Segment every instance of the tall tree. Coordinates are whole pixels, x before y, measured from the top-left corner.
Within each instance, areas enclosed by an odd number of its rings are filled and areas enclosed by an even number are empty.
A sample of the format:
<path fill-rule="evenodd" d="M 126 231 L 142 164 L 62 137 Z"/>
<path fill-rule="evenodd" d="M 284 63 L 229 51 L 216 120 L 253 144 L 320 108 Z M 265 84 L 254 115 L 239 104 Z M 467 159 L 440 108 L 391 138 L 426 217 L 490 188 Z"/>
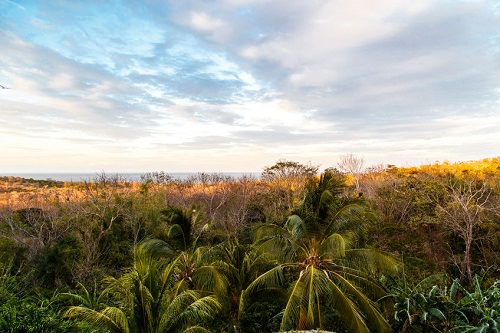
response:
<path fill-rule="evenodd" d="M 307 186 L 302 204 L 295 210 L 296 214 L 289 217 L 284 225 L 268 224 L 261 225 L 256 231 L 255 248 L 262 253 L 268 253 L 268 258 L 275 262 L 275 266 L 255 279 L 245 291 L 240 306 L 244 309 L 247 296 L 254 291 L 262 289 L 285 286 L 290 278 L 288 302 L 285 306 L 280 330 L 295 329 L 331 329 L 335 324 L 335 318 L 340 319 L 344 327 L 353 332 L 367 332 L 371 330 L 385 333 L 391 329 L 369 296 L 377 298 L 384 294 L 384 290 L 375 278 L 377 272 L 396 273 L 398 265 L 391 257 L 371 249 L 360 249 L 353 247 L 358 241 L 357 232 L 352 232 L 352 226 L 361 223 L 366 209 L 360 202 L 346 202 L 340 198 L 342 180 L 339 175 L 332 170 L 326 170 L 317 181 L 311 180 Z"/>
<path fill-rule="evenodd" d="M 463 255 L 453 256 L 456 263 L 460 271 L 460 277 L 461 281 L 465 281 L 472 282 L 473 276 L 473 265 L 472 252 L 473 246 L 479 239 L 481 226 L 487 222 L 489 218 L 489 214 L 493 211 L 492 190 L 483 182 L 473 179 L 461 179 L 451 178 L 446 187 L 447 193 L 443 201 L 437 203 L 437 212 L 443 224 L 463 241 L 464 245 Z"/>
<path fill-rule="evenodd" d="M 270 198 L 269 202 L 273 204 L 276 212 L 292 209 L 302 194 L 303 187 L 307 179 L 315 176 L 318 171 L 318 167 L 310 165 L 306 165 L 298 162 L 283 160 L 281 160 L 274 164 L 275 165 L 265 167 L 260 177 L 269 185 L 270 189 L 269 193 L 272 197 Z"/>
<path fill-rule="evenodd" d="M 342 156 L 338 165 L 340 170 L 350 175 L 353 179 L 354 184 L 357 192 L 361 191 L 360 190 L 360 177 L 363 171 L 364 161 L 362 157 L 359 157 L 353 154 L 349 154 Z"/>

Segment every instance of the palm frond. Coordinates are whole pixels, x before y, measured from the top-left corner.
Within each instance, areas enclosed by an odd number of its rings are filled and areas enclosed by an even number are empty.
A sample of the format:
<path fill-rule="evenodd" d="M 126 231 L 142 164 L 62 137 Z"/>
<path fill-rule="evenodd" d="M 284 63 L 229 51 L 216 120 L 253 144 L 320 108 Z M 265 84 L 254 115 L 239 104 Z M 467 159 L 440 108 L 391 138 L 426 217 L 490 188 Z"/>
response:
<path fill-rule="evenodd" d="M 211 318 L 220 311 L 221 306 L 218 300 L 213 296 L 200 297 L 198 292 L 191 290 L 186 290 L 175 297 L 162 312 L 162 315 L 160 319 L 159 331 L 170 331 L 173 327 L 185 329 L 191 325 L 191 324 L 203 321 Z"/>
<path fill-rule="evenodd" d="M 304 291 L 305 287 L 304 284 L 305 276 L 301 274 L 298 279 L 294 283 L 291 289 L 289 298 L 283 313 L 283 316 L 280 328 L 281 332 L 287 328 L 299 328 L 301 329 L 305 327 L 305 323 L 301 319 L 301 315 L 304 310 L 304 304 L 305 300 L 303 296 Z"/>
<path fill-rule="evenodd" d="M 351 249 L 346 251 L 345 262 L 351 267 L 355 267 L 361 270 L 375 274 L 378 273 L 382 273 L 394 276 L 400 272 L 401 268 L 401 263 L 393 257 L 382 252 L 372 249 Z"/>
<path fill-rule="evenodd" d="M 168 303 L 166 302 L 162 304 L 164 307 L 160 313 L 159 328 L 161 329 L 158 331 L 168 331 L 174 326 L 183 326 L 187 324 L 186 322 L 182 321 L 180 317 L 182 313 L 187 307 L 190 304 L 199 298 L 199 294 L 192 290 L 187 290 L 176 294 Z"/>
<path fill-rule="evenodd" d="M 135 316 L 140 319 L 143 325 L 150 328 L 153 323 L 154 319 L 153 309 L 155 301 L 155 299 L 148 288 L 140 280 L 138 283 L 136 297 L 137 297 L 135 311 Z"/>
<path fill-rule="evenodd" d="M 103 292 L 108 298 L 120 304 L 120 306 L 128 310 L 125 311 L 129 312 L 133 311 L 134 299 L 134 295 L 130 291 L 130 286 L 132 282 L 130 282 L 127 280 L 134 281 L 133 275 L 137 273 L 135 271 L 131 271 L 124 274 L 121 278 L 117 279 L 113 277 L 106 277 L 103 279 L 103 283 L 106 287 Z"/>
<path fill-rule="evenodd" d="M 212 291 L 218 294 L 225 294 L 229 283 L 227 279 L 226 275 L 221 273 L 220 268 L 215 265 L 204 265 L 199 267 L 198 267 L 193 275 L 193 280 L 194 284 L 198 287 L 197 289 L 208 291 Z"/>
<path fill-rule="evenodd" d="M 374 279 L 373 275 L 366 272 L 362 270 L 343 266 L 335 265 L 337 266 L 329 267 L 329 272 L 334 272 L 340 274 L 354 284 L 366 294 L 373 299 L 380 299 L 386 297 L 387 293 L 383 286 L 376 280 Z"/>
<path fill-rule="evenodd" d="M 188 245 L 187 246 L 187 241 L 186 236 L 183 229 L 182 228 L 179 224 L 174 224 L 169 227 L 167 235 L 169 239 L 169 241 L 175 243 L 176 247 L 180 249 L 186 250 Z"/>
<path fill-rule="evenodd" d="M 162 240 L 158 239 L 149 239 L 142 242 L 135 248 L 135 253 L 136 257 L 139 256 L 150 256 L 154 258 L 170 258 L 174 253 L 174 251 L 168 243 Z"/>
<path fill-rule="evenodd" d="M 254 235 L 254 242 L 259 242 L 261 239 L 266 238 L 273 235 L 285 235 L 288 233 L 287 230 L 275 224 L 269 223 L 263 223 L 256 226 L 253 231 Z"/>
<path fill-rule="evenodd" d="M 327 280 L 329 284 L 329 289 L 330 301 L 332 305 L 336 310 L 340 318 L 344 323 L 349 330 L 353 332 L 368 333 L 369 331 L 365 321 L 358 308 L 352 301 L 339 287 L 331 278 Z"/>
<path fill-rule="evenodd" d="M 211 318 L 220 311 L 222 307 L 220 303 L 215 296 L 210 295 L 198 299 L 189 305 L 180 317 L 185 316 L 187 322 L 197 323 Z"/>
<path fill-rule="evenodd" d="M 162 269 L 160 276 L 160 282 L 159 280 L 160 287 L 160 291 L 159 298 L 161 299 L 163 294 L 165 293 L 167 289 L 171 287 L 175 282 L 176 276 L 175 276 L 177 268 L 180 263 L 180 257 L 178 256 Z"/>
<path fill-rule="evenodd" d="M 191 326 L 182 331 L 182 333 L 210 333 L 210 330 L 207 329 L 201 326 Z"/>
<path fill-rule="evenodd" d="M 329 217 L 329 222 L 324 231 L 325 234 L 331 234 L 335 232 L 341 232 L 349 229 L 359 231 L 362 227 L 362 217 L 366 210 L 366 207 L 358 203 L 349 203 L 337 209 L 332 216 Z"/>
<path fill-rule="evenodd" d="M 221 243 L 214 246 L 199 246 L 194 249 L 194 251 L 190 251 L 190 255 L 193 262 L 209 264 L 224 262 L 228 257 L 228 253 L 224 247 L 225 243 Z"/>
<path fill-rule="evenodd" d="M 94 280 L 94 288 L 90 291 L 81 283 L 77 283 L 77 285 L 83 294 L 65 293 L 61 293 L 56 296 L 60 299 L 64 299 L 68 301 L 74 305 L 84 306 L 92 309 L 97 310 L 101 307 L 102 303 L 102 298 L 104 294 L 102 293 L 98 293 L 97 289 L 97 284 Z"/>
<path fill-rule="evenodd" d="M 322 298 L 329 293 L 329 286 L 328 277 L 325 272 L 311 265 L 301 272 L 298 279 L 295 281 L 290 290 L 290 296 L 284 311 L 281 326 L 281 330 L 290 328 L 299 329 L 310 329 L 319 327 L 322 328 L 321 307 Z"/>
<path fill-rule="evenodd" d="M 337 233 L 333 233 L 322 241 L 319 248 L 320 254 L 326 258 L 341 258 L 345 256 L 346 246 L 346 241 L 343 236 Z"/>
<path fill-rule="evenodd" d="M 111 319 L 120 330 L 122 332 L 127 333 L 129 332 L 129 328 L 128 319 L 126 315 L 121 309 L 114 307 L 107 307 L 101 311 L 103 315 L 104 315 Z"/>
<path fill-rule="evenodd" d="M 60 296 L 60 298 L 68 299 L 71 304 L 78 304 L 78 305 L 87 307 L 92 308 L 88 302 L 88 301 L 87 297 L 78 294 L 68 293 L 61 293 Z"/>
<path fill-rule="evenodd" d="M 249 285 L 246 289 L 242 291 L 239 304 L 239 314 L 241 315 L 245 308 L 246 304 L 246 300 L 249 295 L 255 291 L 264 289 L 275 288 L 281 288 L 284 284 L 284 279 L 283 270 L 286 265 L 279 265 L 275 267 L 262 274 L 253 281 Z"/>
<path fill-rule="evenodd" d="M 319 214 L 321 210 L 326 210 L 327 208 L 331 203 L 334 199 L 334 196 L 330 190 L 326 189 L 321 192 L 318 204 L 318 209 L 317 213 Z"/>
<path fill-rule="evenodd" d="M 301 249 L 298 243 L 292 238 L 287 235 L 275 234 L 262 238 L 254 244 L 257 252 L 261 254 L 265 254 L 268 258 L 276 260 L 280 262 L 286 262 L 297 256 Z"/>
<path fill-rule="evenodd" d="M 365 315 L 367 319 L 367 323 L 369 327 L 373 329 L 377 332 L 390 332 L 391 328 L 380 313 L 376 308 L 373 302 L 365 295 L 354 285 L 348 280 L 338 273 L 334 273 L 336 279 L 338 279 L 342 285 L 355 298 L 356 302 Z"/>
<path fill-rule="evenodd" d="M 120 308 L 112 307 L 107 307 L 101 311 L 98 311 L 84 307 L 78 306 L 72 306 L 65 312 L 65 316 L 71 318 L 77 318 L 88 323 L 101 330 L 107 330 L 119 333 L 129 333 L 129 326 L 127 317 Z"/>
<path fill-rule="evenodd" d="M 284 226 L 290 233 L 292 237 L 294 240 L 298 240 L 305 236 L 305 230 L 304 221 L 297 215 L 292 215 L 287 218 L 287 220 Z"/>

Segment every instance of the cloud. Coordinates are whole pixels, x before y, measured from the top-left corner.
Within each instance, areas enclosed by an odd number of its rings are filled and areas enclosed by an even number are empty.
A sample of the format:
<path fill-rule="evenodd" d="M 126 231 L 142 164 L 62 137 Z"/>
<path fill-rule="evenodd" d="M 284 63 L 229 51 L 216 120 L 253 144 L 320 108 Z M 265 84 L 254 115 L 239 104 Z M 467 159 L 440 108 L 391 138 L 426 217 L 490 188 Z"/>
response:
<path fill-rule="evenodd" d="M 147 126 L 148 122 L 141 114 L 149 112 L 146 106 L 136 110 L 131 103 L 130 97 L 139 92 L 131 84 L 116 77 L 96 66 L 78 63 L 63 57 L 52 51 L 33 45 L 9 33 L 0 33 L 0 43 L 6 47 L 0 58 L 3 66 L 2 76 L 9 78 L 13 91 L 8 95 L 2 96 L 11 110 L 19 110 L 13 117 L 20 119 L 37 116 L 40 123 L 51 124 L 50 128 L 56 125 L 63 127 L 74 127 L 85 128 L 89 135 L 98 132 L 106 132 L 123 137 L 132 135 L 134 126 L 140 132 L 141 126 Z M 131 128 L 120 135 L 120 125 L 128 123 Z"/>
<path fill-rule="evenodd" d="M 395 163 L 423 159 L 461 159 L 497 153 L 492 143 L 500 140 L 494 128 L 500 125 L 497 113 L 500 97 L 500 35 L 500 12 L 494 1 L 479 0 L 450 2 L 401 0 L 365 1 L 299 1 L 223 0 L 211 2 L 193 0 L 164 2 L 154 0 L 144 4 L 139 2 L 109 3 L 27 3 L 20 7 L 8 2 L 1 3 L 0 20 L 0 80 L 13 87 L 12 91 L 0 91 L 2 141 L 17 142 L 26 149 L 32 145 L 61 159 L 65 150 L 78 150 L 90 157 L 95 146 L 97 156 L 111 160 L 101 163 L 141 167 L 141 162 L 126 161 L 132 153 L 149 165 L 154 165 L 156 156 L 160 164 L 198 169 L 218 168 L 210 156 L 218 155 L 226 168 L 247 165 L 254 170 L 279 158 L 291 158 L 331 165 L 336 156 L 351 152 L 366 156 L 367 161 Z M 252 164 L 235 160 L 250 156 Z M 21 160 L 11 148 L 12 160 Z"/>
<path fill-rule="evenodd" d="M 225 41 L 230 33 L 226 23 L 220 19 L 209 16 L 206 12 L 191 12 L 186 23 L 189 27 L 203 34 L 208 38 L 217 42 Z"/>

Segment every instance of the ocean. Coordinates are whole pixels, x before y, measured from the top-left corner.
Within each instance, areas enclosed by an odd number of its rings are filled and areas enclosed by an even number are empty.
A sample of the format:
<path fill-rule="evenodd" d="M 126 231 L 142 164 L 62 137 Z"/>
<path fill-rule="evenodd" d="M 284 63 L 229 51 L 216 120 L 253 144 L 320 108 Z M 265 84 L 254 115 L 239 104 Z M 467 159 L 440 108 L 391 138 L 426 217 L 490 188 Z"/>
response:
<path fill-rule="evenodd" d="M 45 180 L 49 180 L 71 182 L 91 181 L 97 178 L 98 176 L 103 174 L 103 172 L 88 173 L 0 173 L 0 176 L 8 176 L 21 177 L 26 179 Z M 260 177 L 260 172 L 203 172 L 206 174 L 220 174 L 226 176 L 230 176 L 236 179 L 240 178 L 244 176 L 248 176 L 256 178 Z M 108 176 L 118 176 L 129 181 L 140 181 L 143 175 L 147 174 L 147 172 L 141 173 L 120 173 L 104 172 Z M 164 172 L 173 178 L 183 180 L 202 172 L 188 172 L 184 173 L 180 172 L 171 172 L 173 173 Z"/>

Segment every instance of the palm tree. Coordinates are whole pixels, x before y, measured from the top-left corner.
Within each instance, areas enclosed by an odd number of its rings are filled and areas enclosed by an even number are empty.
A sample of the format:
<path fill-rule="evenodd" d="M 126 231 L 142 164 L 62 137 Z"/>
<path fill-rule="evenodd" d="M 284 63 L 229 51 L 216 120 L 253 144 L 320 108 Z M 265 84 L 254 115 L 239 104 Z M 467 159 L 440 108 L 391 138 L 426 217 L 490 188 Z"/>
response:
<path fill-rule="evenodd" d="M 168 207 L 161 211 L 162 215 L 168 224 L 168 229 L 167 236 L 170 247 L 177 251 L 184 251 L 196 247 L 196 243 L 202 232 L 198 233 L 198 237 L 195 236 L 195 228 L 197 224 L 199 224 L 203 217 L 200 213 L 200 211 L 194 208 L 184 210 L 177 207 Z M 208 225 L 207 223 L 201 230 L 203 231 Z"/>
<path fill-rule="evenodd" d="M 118 278 L 109 277 L 104 280 L 107 288 L 103 291 L 113 305 L 94 309 L 84 305 L 69 307 L 65 316 L 78 318 L 92 324 L 97 328 L 107 332 L 139 332 L 144 333 L 167 332 L 209 332 L 197 324 L 213 317 L 221 308 L 220 303 L 215 296 L 203 291 L 189 289 L 184 280 L 179 278 L 179 269 L 183 263 L 181 259 L 177 258 L 172 261 L 152 255 L 148 248 L 152 245 L 146 243 L 136 247 L 134 266 Z"/>
<path fill-rule="evenodd" d="M 225 272 L 229 282 L 226 293 L 228 297 L 224 299 L 227 301 L 227 332 L 239 332 L 240 320 L 239 305 L 241 296 L 243 292 L 253 280 L 259 276 L 259 268 L 264 265 L 267 265 L 267 262 L 263 256 L 252 250 L 249 244 L 240 243 L 238 239 L 235 238 L 219 244 L 213 248 L 219 253 L 219 257 L 223 259 L 226 265 Z"/>
<path fill-rule="evenodd" d="M 281 330 L 296 329 L 331 329 L 340 324 L 352 332 L 368 332 L 372 330 L 379 332 L 391 331 L 389 326 L 371 298 L 378 298 L 384 295 L 385 291 L 375 278 L 378 272 L 395 273 L 398 265 L 395 260 L 386 255 L 371 249 L 358 249 L 354 246 L 360 242 L 363 229 L 361 225 L 367 211 L 361 201 L 344 199 L 340 196 L 343 182 L 341 176 L 333 170 L 326 170 L 320 178 L 309 182 L 302 202 L 282 226 L 273 224 L 264 224 L 256 229 L 254 247 L 261 253 L 266 253 L 269 259 L 275 262 L 275 266 L 255 279 L 244 292 L 240 304 L 240 312 L 244 310 L 246 297 L 254 291 L 273 287 L 289 285 L 288 299 L 282 314 Z"/>
<path fill-rule="evenodd" d="M 77 294 L 73 293 L 61 293 L 58 298 L 63 302 L 82 306 L 91 309 L 96 310 L 100 310 L 106 307 L 105 300 L 106 295 L 102 292 L 99 292 L 98 287 L 97 281 L 94 280 L 93 288 L 89 290 L 82 283 L 78 283 L 77 285 L 81 291 L 81 292 Z"/>
<path fill-rule="evenodd" d="M 199 245 L 199 241 L 211 224 L 207 222 L 200 228 L 198 225 L 204 220 L 202 212 L 198 209 L 193 208 L 187 210 L 183 210 L 179 208 L 169 207 L 162 212 L 168 223 L 168 239 L 166 242 L 159 240 L 152 240 L 145 242 L 143 246 L 146 251 L 156 256 L 163 257 L 170 257 L 176 264 L 175 274 L 178 282 L 186 288 L 200 290 L 215 293 L 220 296 L 226 295 L 228 285 L 229 264 L 223 258 L 223 253 L 220 247 L 206 246 Z"/>

